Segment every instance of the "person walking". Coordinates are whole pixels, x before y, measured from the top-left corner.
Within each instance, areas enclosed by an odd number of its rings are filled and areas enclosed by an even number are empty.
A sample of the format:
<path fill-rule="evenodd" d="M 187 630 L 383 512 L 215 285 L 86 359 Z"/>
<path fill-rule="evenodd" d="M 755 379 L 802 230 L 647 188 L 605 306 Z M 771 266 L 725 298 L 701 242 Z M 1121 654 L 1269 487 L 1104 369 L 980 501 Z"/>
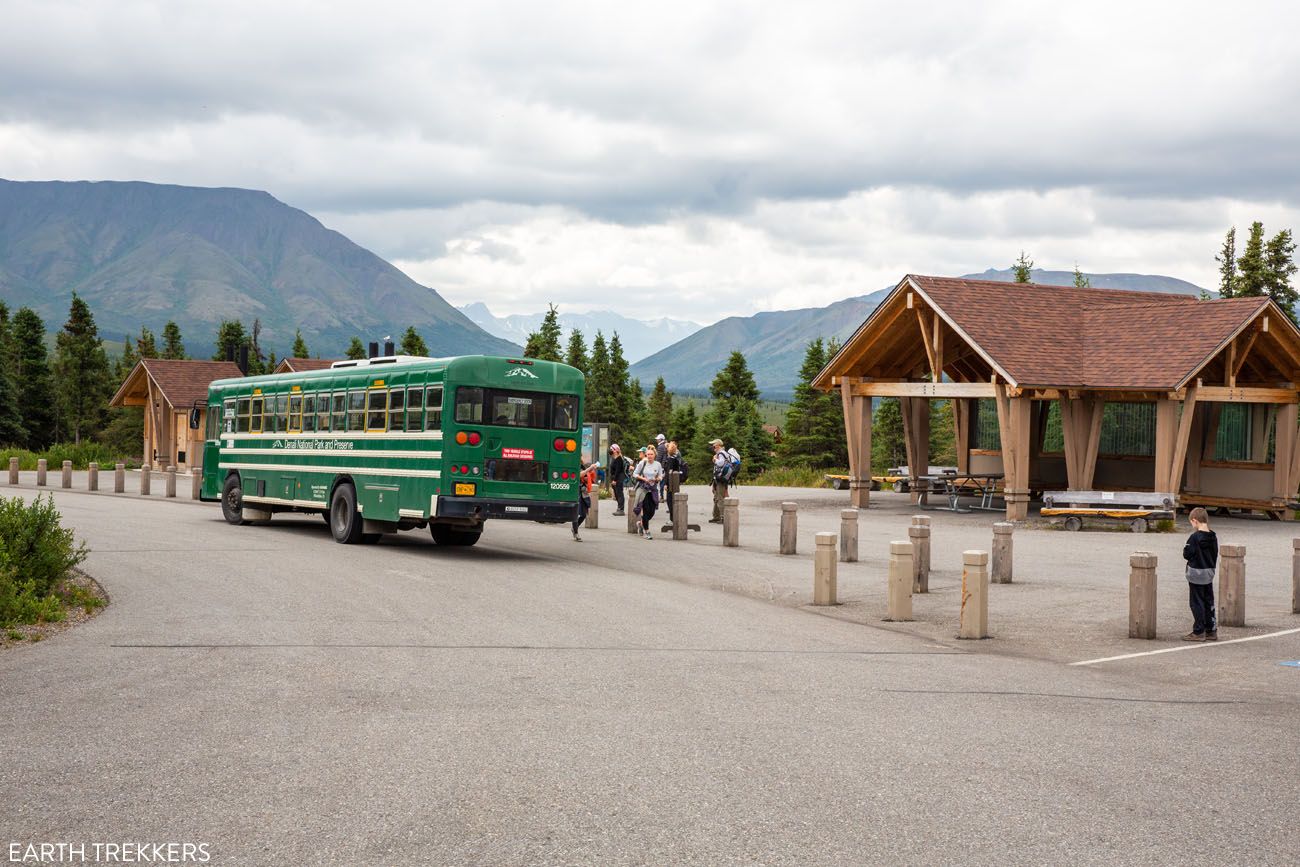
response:
<path fill-rule="evenodd" d="M 596 472 L 600 462 L 594 462 L 582 470 L 579 475 L 579 508 L 576 516 L 572 524 L 572 533 L 574 541 L 581 542 L 582 540 L 579 534 L 579 528 L 587 516 L 592 504 L 591 497 L 596 477 Z"/>
<path fill-rule="evenodd" d="M 643 538 L 650 541 L 653 537 L 649 524 L 657 509 L 659 494 L 659 484 L 663 477 L 663 466 L 656 458 L 655 448 L 647 447 L 644 457 L 634 470 L 634 476 L 644 493 L 640 497 L 638 511 L 641 521 Z"/>
<path fill-rule="evenodd" d="M 666 468 L 667 464 L 667 450 L 666 445 L 667 441 L 664 433 L 660 433 L 656 435 L 654 446 L 657 461 Z M 666 489 L 667 480 L 665 468 L 665 475 L 659 485 L 661 500 Z"/>
<path fill-rule="evenodd" d="M 722 440 L 715 438 L 708 443 L 714 452 L 711 485 L 713 493 L 713 515 L 709 523 L 719 524 L 723 523 L 723 507 L 724 501 L 727 497 L 730 478 L 731 460 L 723 446 Z"/>
<path fill-rule="evenodd" d="M 607 476 L 616 504 L 615 516 L 624 516 L 624 487 L 627 476 L 627 463 L 618 444 L 612 444 L 609 449 L 608 457 L 609 457 Z"/>
<path fill-rule="evenodd" d="M 666 501 L 670 522 L 673 514 L 673 495 L 671 481 L 671 474 L 676 471 L 679 475 L 679 483 L 685 483 L 684 462 L 675 441 L 669 441 L 666 445 L 666 456 L 661 462 L 663 466 L 665 483 L 662 489 L 665 502 Z"/>
<path fill-rule="evenodd" d="M 1204 508 L 1198 506 L 1190 512 L 1189 517 L 1193 530 L 1184 547 L 1183 555 L 1187 563 L 1186 576 L 1189 586 L 1189 600 L 1194 622 L 1192 632 L 1182 637 L 1187 641 L 1218 641 L 1213 584 L 1218 556 L 1217 536 L 1209 527 L 1208 514 Z"/>

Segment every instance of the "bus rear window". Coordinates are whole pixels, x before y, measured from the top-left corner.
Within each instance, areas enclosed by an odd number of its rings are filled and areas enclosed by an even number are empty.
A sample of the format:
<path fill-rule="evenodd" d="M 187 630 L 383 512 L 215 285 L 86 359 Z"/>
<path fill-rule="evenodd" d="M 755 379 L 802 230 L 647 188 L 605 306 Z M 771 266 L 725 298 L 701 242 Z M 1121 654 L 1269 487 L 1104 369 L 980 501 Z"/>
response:
<path fill-rule="evenodd" d="M 457 388 L 455 422 L 465 424 L 484 424 L 522 428 L 575 430 L 577 426 L 577 398 L 570 395 L 553 395 L 544 393 L 470 387 Z"/>

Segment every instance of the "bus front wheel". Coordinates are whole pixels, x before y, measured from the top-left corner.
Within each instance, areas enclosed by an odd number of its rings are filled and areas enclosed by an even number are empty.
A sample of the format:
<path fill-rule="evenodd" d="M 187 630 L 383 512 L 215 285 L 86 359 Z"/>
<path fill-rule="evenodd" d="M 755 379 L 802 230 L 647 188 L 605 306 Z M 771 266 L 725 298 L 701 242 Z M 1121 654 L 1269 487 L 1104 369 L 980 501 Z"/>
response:
<path fill-rule="evenodd" d="M 238 474 L 232 474 L 226 480 L 224 485 L 221 499 L 223 516 L 227 522 L 233 525 L 241 525 L 245 523 L 242 514 L 242 486 Z"/>
<path fill-rule="evenodd" d="M 356 544 L 362 540 L 362 519 L 356 508 L 356 491 L 350 483 L 343 483 L 336 488 L 332 497 L 329 515 L 330 529 L 335 541 L 344 544 Z"/>
<path fill-rule="evenodd" d="M 464 530 L 441 524 L 430 524 L 431 535 L 435 543 L 440 546 L 472 546 L 477 543 L 482 533 L 481 529 L 473 530 Z"/>

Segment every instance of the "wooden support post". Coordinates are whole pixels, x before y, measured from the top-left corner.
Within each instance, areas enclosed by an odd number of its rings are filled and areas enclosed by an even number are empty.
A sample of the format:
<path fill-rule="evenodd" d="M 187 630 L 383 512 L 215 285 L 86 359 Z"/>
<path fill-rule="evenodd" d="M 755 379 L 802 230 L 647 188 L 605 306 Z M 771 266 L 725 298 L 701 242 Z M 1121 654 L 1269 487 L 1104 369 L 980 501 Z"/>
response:
<path fill-rule="evenodd" d="M 672 532 L 672 540 L 686 540 L 688 536 L 689 499 L 688 494 L 679 491 L 673 495 Z"/>
<path fill-rule="evenodd" d="M 858 551 L 859 509 L 846 509 L 841 511 L 841 521 L 839 537 L 839 559 L 844 562 L 858 562 Z"/>
<path fill-rule="evenodd" d="M 1268 432 L 1267 420 L 1268 416 L 1268 406 L 1261 404 L 1250 404 L 1249 407 L 1251 440 L 1248 460 L 1252 462 L 1261 463 L 1266 459 Z"/>
<path fill-rule="evenodd" d="M 1296 404 L 1285 404 L 1278 407 L 1275 422 L 1275 447 L 1273 481 L 1273 499 L 1285 501 L 1290 500 L 1296 495 L 1296 488 L 1291 485 L 1291 471 L 1297 439 L 1297 421 L 1298 409 Z"/>
<path fill-rule="evenodd" d="M 781 513 L 779 539 L 779 553 L 783 555 L 794 555 L 797 551 L 797 504 L 793 502 L 782 502 L 781 507 Z"/>
<path fill-rule="evenodd" d="M 69 490 L 72 486 L 72 462 L 69 460 L 63 460 L 61 470 L 61 487 Z"/>
<path fill-rule="evenodd" d="M 1028 397 L 1008 397 L 1006 384 L 995 384 L 995 399 L 998 411 L 1005 486 L 1006 518 L 1011 521 L 1027 518 L 1029 494 L 1030 420 L 1030 406 L 1032 402 Z"/>
<path fill-rule="evenodd" d="M 37 474 L 36 483 L 38 487 L 47 485 L 47 468 L 48 466 L 47 459 L 42 458 L 37 460 Z"/>
<path fill-rule="evenodd" d="M 1242 627 L 1246 626 L 1245 611 L 1245 564 L 1244 559 L 1246 550 L 1244 545 L 1229 544 L 1220 546 L 1219 579 L 1219 596 L 1218 601 L 1219 611 L 1218 624 L 1224 626 Z"/>
<path fill-rule="evenodd" d="M 992 583 L 1009 584 L 1013 582 L 1013 538 L 1014 524 L 1009 522 L 998 522 L 993 525 L 992 560 Z"/>
<path fill-rule="evenodd" d="M 202 473 L 199 467 L 191 467 L 190 471 L 191 479 L 191 499 L 197 501 L 201 499 L 202 477 Z"/>
<path fill-rule="evenodd" d="M 176 494 L 176 481 L 177 471 L 175 466 L 168 466 L 166 469 L 165 486 L 165 498 L 175 498 Z"/>
<path fill-rule="evenodd" d="M 1209 406 L 1202 401 L 1197 403 L 1193 411 L 1191 431 L 1186 453 L 1186 482 L 1184 490 L 1189 493 L 1199 493 L 1201 486 L 1201 464 L 1203 459 L 1206 418 Z"/>
<path fill-rule="evenodd" d="M 8 485 L 15 486 L 19 484 L 19 459 L 16 457 L 10 457 L 8 471 Z"/>
<path fill-rule="evenodd" d="M 1160 493 L 1168 492 L 1177 493 L 1171 487 L 1171 474 L 1174 456 L 1177 430 L 1177 403 L 1169 399 L 1157 399 L 1156 404 L 1156 420 L 1153 492 Z"/>
<path fill-rule="evenodd" d="M 1194 384 L 1187 388 L 1176 433 L 1168 480 L 1170 486 L 1167 490 L 1177 497 L 1183 489 L 1184 462 L 1189 449 L 1197 399 L 1198 386 Z"/>
<path fill-rule="evenodd" d="M 837 605 L 837 568 L 836 549 L 837 539 L 835 533 L 817 532 L 815 538 L 813 605 Z"/>
<path fill-rule="evenodd" d="M 871 444 L 872 430 L 871 397 L 852 395 L 852 387 L 859 379 L 854 377 L 842 377 L 840 381 L 841 397 L 849 459 L 851 502 L 855 508 L 868 508 L 871 483 Z"/>
<path fill-rule="evenodd" d="M 969 473 L 971 425 L 974 414 L 971 407 L 977 402 L 967 399 L 952 399 L 956 454 L 958 473 L 963 474 Z"/>
<path fill-rule="evenodd" d="M 962 595 L 958 638 L 963 639 L 981 639 L 989 637 L 988 624 L 988 594 L 989 574 L 988 570 L 989 553 L 977 550 L 963 551 Z"/>
<path fill-rule="evenodd" d="M 150 495 L 151 489 L 151 468 L 150 464 L 146 463 L 142 465 L 140 472 L 140 489 L 139 493 L 142 497 Z"/>
<path fill-rule="evenodd" d="M 890 556 L 888 569 L 887 602 L 887 621 L 909 621 L 913 619 L 912 614 L 911 595 L 913 575 L 913 545 L 906 541 L 891 541 L 890 546 Z"/>
<path fill-rule="evenodd" d="M 87 486 L 88 491 L 94 492 L 98 491 L 98 480 L 99 466 L 97 462 L 90 462 L 88 467 Z"/>
<path fill-rule="evenodd" d="M 1300 539 L 1293 539 L 1292 584 L 1292 614 L 1300 614 Z"/>
<path fill-rule="evenodd" d="M 627 534 L 639 534 L 641 531 L 639 519 L 638 515 L 634 512 L 634 504 L 633 500 L 636 494 L 637 488 L 634 486 L 625 489 L 626 503 Z"/>
<path fill-rule="evenodd" d="M 1157 591 L 1157 579 L 1156 575 L 1157 555 L 1146 552 L 1135 552 L 1130 557 L 1129 598 L 1129 627 L 1128 634 L 1129 638 L 1148 639 L 1156 639 Z"/>
<path fill-rule="evenodd" d="M 1081 489 L 1090 491 L 1093 487 L 1097 460 L 1100 448 L 1102 422 L 1103 422 L 1105 401 L 1100 395 L 1095 395 L 1085 401 L 1088 436 L 1086 440 L 1086 446 L 1082 458 Z M 1083 425 L 1083 419 L 1078 422 Z"/>
<path fill-rule="evenodd" d="M 914 516 L 908 529 L 909 540 L 913 546 L 913 570 L 912 593 L 928 593 L 928 584 L 930 575 L 931 529 L 931 522 L 929 516 Z"/>
<path fill-rule="evenodd" d="M 594 485 L 588 493 L 592 504 L 588 510 L 583 523 L 584 528 L 593 529 L 598 528 L 599 522 L 599 506 L 600 504 L 598 488 Z"/>
<path fill-rule="evenodd" d="M 114 472 L 114 493 L 123 493 L 125 489 L 125 464 L 116 462 Z"/>
<path fill-rule="evenodd" d="M 728 547 L 739 547 L 739 498 L 728 497 L 723 500 L 723 546 Z"/>

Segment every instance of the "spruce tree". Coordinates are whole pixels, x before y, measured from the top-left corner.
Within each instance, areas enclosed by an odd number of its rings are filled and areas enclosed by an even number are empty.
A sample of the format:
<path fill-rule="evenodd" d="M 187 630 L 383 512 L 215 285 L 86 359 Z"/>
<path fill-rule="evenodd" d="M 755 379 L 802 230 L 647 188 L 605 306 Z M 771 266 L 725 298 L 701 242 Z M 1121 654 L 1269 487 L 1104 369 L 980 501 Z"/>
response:
<path fill-rule="evenodd" d="M 291 357 L 296 358 L 310 358 L 309 350 L 302 336 L 300 328 L 295 330 L 295 337 L 291 351 Z"/>
<path fill-rule="evenodd" d="M 611 408 L 609 381 L 610 373 L 610 359 L 607 344 L 601 331 L 597 330 L 592 345 L 590 359 L 586 377 L 586 399 L 584 407 L 586 421 L 605 422 L 609 420 Z"/>
<path fill-rule="evenodd" d="M 725 446 L 736 449 L 742 455 L 743 465 L 747 475 L 762 472 L 770 463 L 770 453 L 773 445 L 771 436 L 763 429 L 761 416 L 758 410 L 759 391 L 743 354 L 738 351 L 733 351 L 726 364 L 715 377 L 710 388 L 715 404 L 701 420 L 692 459 L 710 461 L 711 455 L 706 442 L 714 438 L 722 439 Z"/>
<path fill-rule="evenodd" d="M 565 354 L 565 363 L 585 373 L 588 369 L 589 365 L 585 342 L 582 332 L 576 328 L 571 330 Z"/>
<path fill-rule="evenodd" d="M 872 473 L 882 474 L 888 469 L 906 464 L 906 449 L 900 399 L 892 397 L 881 398 L 874 414 L 872 425 Z"/>
<path fill-rule="evenodd" d="M 664 433 L 667 437 L 672 427 L 673 414 L 672 407 L 672 393 L 667 390 L 664 379 L 661 375 L 657 380 L 647 401 L 646 427 L 652 436 L 659 433 Z"/>
<path fill-rule="evenodd" d="M 366 349 L 359 337 L 353 336 L 345 353 L 345 357 L 350 360 L 365 360 L 367 353 Z"/>
<path fill-rule="evenodd" d="M 525 346 L 525 357 L 558 362 L 563 361 L 560 344 L 562 331 L 558 321 L 558 310 L 555 305 L 550 304 L 538 331 L 529 334 Z"/>
<path fill-rule="evenodd" d="M 638 410 L 643 407 L 643 402 L 638 384 L 634 390 L 631 380 L 628 363 L 624 357 L 621 340 L 615 331 L 610 342 L 610 359 L 607 382 L 609 390 L 611 415 L 609 419 L 612 432 L 616 439 L 627 439 L 639 435 L 638 422 Z"/>
<path fill-rule="evenodd" d="M 32 309 L 24 307 L 15 312 L 12 329 L 16 360 L 15 381 L 17 387 L 18 409 L 27 436 L 22 445 L 26 448 L 37 451 L 45 450 L 55 440 L 55 422 L 56 400 L 46 344 L 44 323 Z"/>
<path fill-rule="evenodd" d="M 744 355 L 739 351 L 732 351 L 727 363 L 715 376 L 710 387 L 711 396 L 716 400 L 733 401 L 740 399 L 747 399 L 756 403 L 760 396 L 753 374 L 749 369 Z"/>
<path fill-rule="evenodd" d="M 19 446 L 26 438 L 26 432 L 19 409 L 17 387 L 14 375 L 17 365 L 17 356 L 7 305 L 0 301 L 0 446 Z"/>
<path fill-rule="evenodd" d="M 1291 283 L 1291 277 L 1298 271 L 1292 257 L 1297 245 L 1292 241 L 1292 232 L 1288 229 L 1281 231 L 1268 242 L 1265 251 L 1265 261 L 1268 277 L 1268 293 L 1272 300 L 1280 306 L 1293 323 L 1297 322 L 1295 306 L 1300 297 Z"/>
<path fill-rule="evenodd" d="M 266 365 L 266 356 L 260 343 L 260 337 L 262 328 L 260 317 L 255 317 L 251 332 L 249 343 L 249 373 L 255 375 L 272 372 Z"/>
<path fill-rule="evenodd" d="M 215 352 L 211 360 L 221 361 L 232 359 L 237 362 L 239 358 L 239 349 L 248 343 L 248 338 L 241 320 L 225 320 L 220 324 L 215 340 Z"/>
<path fill-rule="evenodd" d="M 181 332 L 175 321 L 168 321 L 163 330 L 163 343 L 162 358 L 167 359 L 178 360 L 187 358 Z"/>
<path fill-rule="evenodd" d="M 1237 277 L 1235 289 L 1235 295 L 1253 297 L 1267 295 L 1270 281 L 1268 268 L 1264 251 L 1263 228 L 1262 222 L 1256 221 L 1251 224 L 1250 234 L 1244 251 L 1237 261 Z"/>
<path fill-rule="evenodd" d="M 1013 263 L 1012 268 L 1014 274 L 1015 282 L 1024 284 L 1032 282 L 1032 270 L 1034 266 L 1033 260 L 1028 258 L 1025 252 L 1022 250 L 1018 259 Z"/>
<path fill-rule="evenodd" d="M 671 430 L 669 438 L 678 442 L 680 450 L 684 453 L 689 453 L 692 449 L 698 433 L 698 417 L 696 408 L 693 400 L 688 401 L 673 412 L 672 420 L 669 426 Z"/>
<path fill-rule="evenodd" d="M 1091 288 L 1091 283 L 1089 277 L 1082 273 L 1076 261 L 1074 269 L 1074 286 L 1078 288 Z"/>
<path fill-rule="evenodd" d="M 128 336 L 124 338 L 122 354 L 116 359 L 114 367 L 114 377 L 120 386 L 135 367 L 139 357 L 134 347 L 132 339 Z"/>
<path fill-rule="evenodd" d="M 142 326 L 140 335 L 136 340 L 136 352 L 139 358 L 144 358 L 155 359 L 159 357 L 155 336 L 148 328 Z"/>
<path fill-rule="evenodd" d="M 107 422 L 99 436 L 99 440 L 119 455 L 139 455 L 142 448 L 143 432 L 143 407 L 111 407 L 107 412 Z M 114 361 L 114 367 L 110 390 L 114 391 L 121 386 L 137 364 L 138 358 L 133 341 L 129 336 L 124 339 L 123 351 Z"/>
<path fill-rule="evenodd" d="M 847 459 L 843 427 L 843 414 L 838 393 L 823 393 L 813 388 L 811 384 L 838 346 L 833 344 L 829 351 L 822 338 L 809 342 L 800 371 L 800 380 L 795 388 L 794 397 L 786 415 L 784 437 L 779 449 L 779 455 L 789 464 L 823 468 L 842 467 Z"/>
<path fill-rule="evenodd" d="M 415 329 L 414 326 L 409 326 L 403 336 L 400 345 L 400 353 L 404 355 L 423 356 L 429 356 L 429 350 L 427 345 L 424 340 Z"/>
<path fill-rule="evenodd" d="M 1235 248 L 1235 226 L 1227 230 L 1220 254 L 1214 257 L 1219 264 L 1220 281 L 1219 286 L 1219 297 L 1224 298 L 1230 298 L 1236 296 L 1237 276 L 1237 262 Z"/>
<path fill-rule="evenodd" d="M 109 393 L 109 365 L 92 314 L 87 304 L 74 291 L 67 322 L 56 337 L 55 371 L 62 419 L 75 444 L 80 444 L 83 436 L 88 436 L 96 431 L 101 423 Z"/>

